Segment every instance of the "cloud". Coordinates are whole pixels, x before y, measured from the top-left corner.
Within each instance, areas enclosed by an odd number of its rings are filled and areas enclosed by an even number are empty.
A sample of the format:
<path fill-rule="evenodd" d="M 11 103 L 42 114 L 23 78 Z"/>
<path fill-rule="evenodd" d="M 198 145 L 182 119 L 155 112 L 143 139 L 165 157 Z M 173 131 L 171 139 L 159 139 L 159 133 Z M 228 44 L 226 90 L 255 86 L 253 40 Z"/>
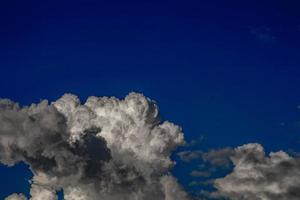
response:
<path fill-rule="evenodd" d="M 232 148 L 228 147 L 221 149 L 216 149 L 218 150 L 213 149 L 207 152 L 202 153 L 202 159 L 207 162 L 208 162 L 217 167 L 222 167 L 226 168 L 230 167 L 231 162 L 230 157 L 232 154 L 233 156 L 234 151 Z"/>
<path fill-rule="evenodd" d="M 222 178 L 217 179 L 214 181 L 214 185 L 218 190 L 210 196 L 219 197 L 224 197 L 233 200 L 276 200 L 296 200 L 300 199 L 300 160 L 297 158 L 293 158 L 283 151 L 275 152 L 271 152 L 268 157 L 264 151 L 263 147 L 259 144 L 255 143 L 251 143 L 236 148 L 233 155 L 231 157 L 234 167 L 233 172 Z"/>
<path fill-rule="evenodd" d="M 132 200 L 136 199 L 143 200 L 153 199 L 162 200 L 186 200 L 190 198 L 169 172 L 175 163 L 170 159 L 171 152 L 179 145 L 184 145 L 184 138 L 180 127 L 168 121 L 160 122 L 158 112 L 158 108 L 155 102 L 137 93 L 131 93 L 122 100 L 112 97 L 89 97 L 83 105 L 76 95 L 66 94 L 55 102 L 42 101 L 41 103 L 23 107 L 7 99 L 0 100 L 0 162 L 8 166 L 12 166 L 21 161 L 27 163 L 34 174 L 30 192 L 32 200 L 57 200 L 56 192 L 63 189 L 65 200 L 96 200 L 100 199 L 111 200 Z M 24 199 L 23 195 L 13 194 L 6 199 Z"/>
<path fill-rule="evenodd" d="M 192 139 L 191 141 L 187 142 L 185 142 L 184 146 L 186 147 L 190 147 L 198 145 L 202 143 L 204 143 L 202 142 L 206 139 L 205 138 L 203 135 L 201 136 L 196 139 Z"/>
<path fill-rule="evenodd" d="M 250 34 L 252 35 L 259 40 L 263 41 L 268 42 L 276 40 L 277 37 L 273 35 L 272 30 L 270 28 L 266 27 L 262 26 L 264 27 L 249 27 Z"/>
<path fill-rule="evenodd" d="M 202 152 L 200 151 L 181 151 L 183 152 L 179 152 L 178 151 L 177 156 L 179 156 L 180 159 L 185 162 L 189 162 L 193 160 L 197 160 L 197 159 L 201 158 Z"/>
<path fill-rule="evenodd" d="M 272 152 L 268 155 L 266 155 L 263 147 L 257 143 L 250 143 L 234 148 L 227 147 L 222 149 L 212 149 L 207 152 L 197 151 L 186 151 L 180 153 L 181 157 L 187 161 L 194 159 L 200 159 L 205 162 L 197 167 L 202 170 L 195 169 L 190 174 L 191 176 L 204 178 L 204 180 L 193 180 L 188 186 L 213 186 L 216 191 L 201 190 L 195 191 L 199 198 L 204 199 L 218 199 L 239 200 L 293 200 L 300 199 L 300 158 L 296 156 L 293 157 L 282 151 Z M 224 177 L 220 178 L 208 178 L 211 177 L 215 177 L 215 170 L 221 170 L 217 172 L 225 172 L 230 168 L 230 172 Z"/>
<path fill-rule="evenodd" d="M 26 200 L 26 197 L 22 194 L 13 194 L 5 198 L 5 200 Z"/>
<path fill-rule="evenodd" d="M 228 147 L 221 149 L 213 149 L 206 152 L 200 151 L 199 150 L 195 151 L 186 151 L 178 152 L 177 155 L 182 161 L 187 162 L 191 162 L 191 161 L 200 159 L 217 167 L 222 167 L 226 168 L 230 167 L 231 162 L 230 157 L 234 152 L 234 151 L 232 148 Z"/>
<path fill-rule="evenodd" d="M 212 174 L 208 171 L 205 171 L 193 170 L 190 174 L 191 176 L 196 177 L 208 177 Z"/>

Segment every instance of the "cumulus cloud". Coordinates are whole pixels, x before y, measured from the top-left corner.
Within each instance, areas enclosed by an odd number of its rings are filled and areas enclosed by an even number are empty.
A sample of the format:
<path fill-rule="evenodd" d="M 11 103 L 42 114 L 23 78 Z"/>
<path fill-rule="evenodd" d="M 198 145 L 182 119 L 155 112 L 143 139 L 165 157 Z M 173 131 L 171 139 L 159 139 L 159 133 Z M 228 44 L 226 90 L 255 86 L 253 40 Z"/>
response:
<path fill-rule="evenodd" d="M 235 148 L 234 153 L 231 157 L 234 167 L 233 172 L 222 178 L 220 178 L 214 181 L 214 185 L 217 189 L 217 192 L 213 193 L 212 196 L 217 197 L 224 197 L 233 200 L 296 200 L 300 199 L 300 162 L 299 158 L 295 158 L 282 151 L 276 152 L 271 152 L 268 157 L 264 151 L 263 147 L 259 144 L 255 143 L 251 143 Z"/>
<path fill-rule="evenodd" d="M 150 199 L 165 200 L 185 200 L 189 198 L 177 181 L 168 171 L 176 164 L 170 159 L 171 152 L 179 145 L 184 144 L 184 138 L 180 127 L 168 121 L 160 122 L 157 105 L 153 101 L 138 93 L 131 93 L 122 100 L 112 97 L 89 97 L 83 105 L 77 96 L 70 94 L 66 94 L 55 102 L 42 101 L 41 103 L 23 107 L 7 99 L 0 100 L 0 162 L 8 166 L 12 166 L 21 161 L 27 163 L 34 174 L 30 192 L 32 200 L 57 200 L 56 192 L 63 189 L 64 193 L 64 199 L 69 200 L 146 200 Z M 25 199 L 24 195 L 14 194 L 6 198 L 8 200 Z"/>
<path fill-rule="evenodd" d="M 205 162 L 199 166 L 199 167 L 191 172 L 190 175 L 195 178 L 200 177 L 205 179 L 203 180 L 193 180 L 189 186 L 199 186 L 208 185 L 213 186 L 216 190 L 212 192 L 205 190 L 196 191 L 201 199 L 217 199 L 240 200 L 295 200 L 300 199 L 300 158 L 296 156 L 292 156 L 283 151 L 272 152 L 267 156 L 262 145 L 255 143 L 250 143 L 234 148 L 213 149 L 206 152 L 198 151 L 187 151 L 181 152 L 177 155 L 185 162 L 187 162 L 197 158 Z M 231 170 L 225 177 L 219 178 L 212 178 L 217 169 L 224 172 L 230 169 Z"/>

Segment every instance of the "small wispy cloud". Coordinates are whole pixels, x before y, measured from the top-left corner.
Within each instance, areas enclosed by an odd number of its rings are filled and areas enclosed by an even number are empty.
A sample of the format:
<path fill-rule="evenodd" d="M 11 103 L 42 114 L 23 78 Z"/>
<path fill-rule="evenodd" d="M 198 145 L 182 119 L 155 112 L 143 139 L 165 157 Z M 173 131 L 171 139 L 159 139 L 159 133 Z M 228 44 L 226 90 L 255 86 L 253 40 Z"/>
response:
<path fill-rule="evenodd" d="M 207 177 L 211 176 L 211 173 L 209 171 L 205 171 L 193 170 L 190 174 L 190 176 L 195 177 Z"/>
<path fill-rule="evenodd" d="M 275 41 L 277 38 L 274 34 L 271 28 L 264 26 L 260 27 L 256 27 L 250 26 L 249 29 L 250 34 L 256 38 L 257 39 L 261 41 L 270 42 Z"/>
<path fill-rule="evenodd" d="M 201 158 L 202 152 L 200 151 L 183 151 L 178 153 L 177 152 L 177 157 L 178 155 L 180 159 L 185 162 L 189 162 L 193 160 L 197 160 L 197 159 Z"/>

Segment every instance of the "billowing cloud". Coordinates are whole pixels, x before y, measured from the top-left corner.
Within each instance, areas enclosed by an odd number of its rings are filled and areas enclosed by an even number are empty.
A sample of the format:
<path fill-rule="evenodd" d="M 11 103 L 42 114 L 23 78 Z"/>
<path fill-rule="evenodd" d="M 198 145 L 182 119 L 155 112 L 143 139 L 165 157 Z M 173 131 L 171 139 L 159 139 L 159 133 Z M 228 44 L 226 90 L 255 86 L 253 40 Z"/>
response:
<path fill-rule="evenodd" d="M 0 100 L 0 162 L 8 166 L 12 166 L 22 161 L 28 164 L 34 175 L 30 192 L 32 200 L 57 200 L 56 192 L 63 189 L 65 200 L 96 200 L 100 199 L 111 200 L 146 200 L 150 199 L 163 200 L 184 200 L 189 199 L 187 195 L 169 171 L 175 163 L 170 159 L 171 152 L 179 145 L 184 144 L 184 138 L 180 127 L 168 121 L 160 122 L 157 105 L 151 100 L 138 93 L 131 93 L 122 100 L 112 97 L 89 97 L 83 105 L 76 95 L 67 94 L 51 104 L 46 101 L 26 107 L 21 107 L 16 103 L 6 99 Z M 25 199 L 24 195 L 12 194 L 6 200 Z"/>
<path fill-rule="evenodd" d="M 236 148 L 233 155 L 231 157 L 234 167 L 233 172 L 222 178 L 215 180 L 214 185 L 218 190 L 211 196 L 218 197 L 224 197 L 233 200 L 296 200 L 300 199 L 300 160 L 290 156 L 286 153 L 282 151 L 276 152 L 271 152 L 268 157 L 264 151 L 263 147 L 259 144 L 255 143 L 251 143 Z"/>

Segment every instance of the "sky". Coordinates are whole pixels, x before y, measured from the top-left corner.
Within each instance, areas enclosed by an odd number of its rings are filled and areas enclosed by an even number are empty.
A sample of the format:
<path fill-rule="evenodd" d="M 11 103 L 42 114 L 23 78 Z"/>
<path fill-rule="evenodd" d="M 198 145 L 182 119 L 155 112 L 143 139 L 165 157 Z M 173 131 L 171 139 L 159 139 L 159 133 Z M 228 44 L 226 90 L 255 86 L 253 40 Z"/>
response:
<path fill-rule="evenodd" d="M 115 96 L 122 99 L 131 91 L 139 92 L 156 101 L 160 109 L 161 118 L 175 123 L 181 126 L 188 142 L 195 140 L 194 145 L 180 147 L 177 152 L 188 150 L 204 150 L 237 146 L 253 142 L 261 143 L 267 152 L 283 150 L 290 153 L 300 151 L 300 109 L 300 95 L 299 91 L 300 81 L 300 2 L 295 0 L 226 1 L 222 0 L 198 1 L 85 1 L 18 1 L 0 1 L 0 97 L 11 99 L 25 105 L 45 99 L 54 101 L 66 93 L 74 93 L 83 101 L 90 96 Z M 11 168 L 0 165 L 0 195 L 0 200 L 14 192 L 29 193 L 28 184 L 31 174 L 24 163 Z M 188 175 L 197 163 L 183 163 L 174 153 L 173 158 L 178 162 L 172 172 L 187 191 L 198 190 L 188 184 L 196 178 Z"/>

